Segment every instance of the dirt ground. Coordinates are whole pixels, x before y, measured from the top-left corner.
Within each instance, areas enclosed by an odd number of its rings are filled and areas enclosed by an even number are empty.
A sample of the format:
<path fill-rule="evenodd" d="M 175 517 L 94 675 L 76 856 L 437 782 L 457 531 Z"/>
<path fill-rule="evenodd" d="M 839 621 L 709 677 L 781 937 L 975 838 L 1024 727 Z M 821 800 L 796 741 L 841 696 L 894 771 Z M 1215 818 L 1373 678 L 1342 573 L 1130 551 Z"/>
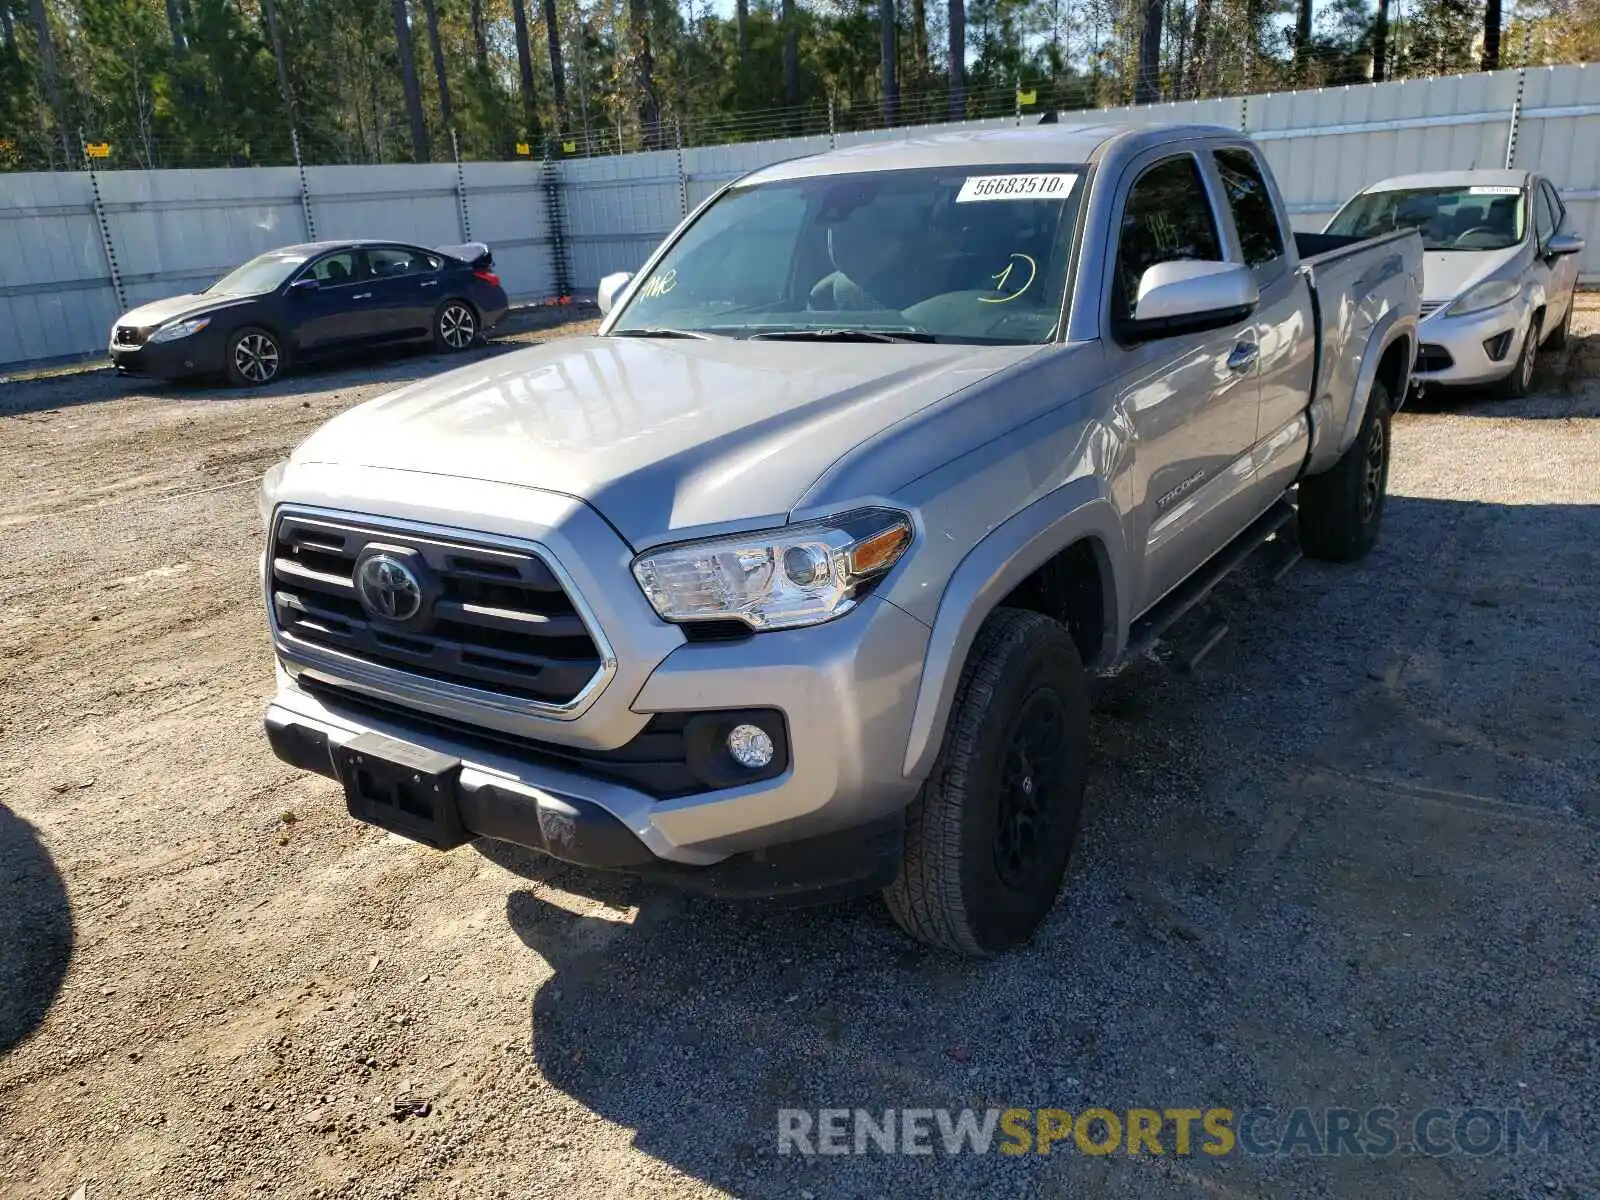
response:
<path fill-rule="evenodd" d="M 444 365 L 426 355 L 295 376 L 260 394 L 129 384 L 97 371 L 0 386 L 0 1196 L 663 1197 L 1091 1196 L 1600 1198 L 1600 301 L 1586 296 L 1573 351 L 1544 360 L 1541 393 L 1521 403 L 1429 396 L 1397 418 L 1390 504 L 1379 549 L 1354 568 L 1301 564 L 1277 586 L 1247 575 L 1224 589 L 1232 634 L 1193 674 L 1142 661 L 1101 686 L 1089 810 L 1063 901 L 1030 947 L 981 967 L 925 954 L 896 933 L 875 902 L 780 912 L 690 900 L 477 847 L 441 855 L 351 821 L 334 784 L 278 764 L 259 730 L 272 672 L 257 575 L 259 474 L 332 413 Z M 960 1107 L 1088 1107 L 1482 1107 L 1557 1114 L 1556 1146 L 1522 1155 L 1253 1156 L 795 1157 L 775 1154 L 777 1107 Z M 476 353 L 567 331 L 527 328 Z"/>

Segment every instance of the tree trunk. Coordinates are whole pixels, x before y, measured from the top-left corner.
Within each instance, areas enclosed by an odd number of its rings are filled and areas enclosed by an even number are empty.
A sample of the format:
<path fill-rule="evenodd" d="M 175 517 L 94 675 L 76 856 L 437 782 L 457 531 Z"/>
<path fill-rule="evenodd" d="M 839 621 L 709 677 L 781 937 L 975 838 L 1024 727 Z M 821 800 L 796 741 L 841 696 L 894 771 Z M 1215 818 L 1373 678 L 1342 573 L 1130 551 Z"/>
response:
<path fill-rule="evenodd" d="M 653 77 L 654 65 L 649 33 L 649 0 L 629 0 L 629 32 L 633 44 L 636 81 L 638 92 L 638 117 L 646 149 L 656 149 L 664 144 L 661 135 L 659 105 L 656 98 Z"/>
<path fill-rule="evenodd" d="M 1485 7 L 1483 34 L 1484 41 L 1480 68 L 1484 71 L 1498 70 L 1500 65 L 1502 6 L 1501 0 L 1487 0 Z"/>
<path fill-rule="evenodd" d="M 1377 0 L 1377 8 L 1373 27 L 1372 46 L 1372 82 L 1384 82 L 1386 78 L 1387 55 L 1389 28 L 1389 0 Z"/>
<path fill-rule="evenodd" d="M 448 130 L 454 125 L 445 58 L 439 31 L 436 0 L 423 0 L 425 19 L 440 102 L 440 112 L 443 123 Z"/>
<path fill-rule="evenodd" d="M 1297 76 L 1303 76 L 1310 52 L 1313 21 L 1312 0 L 1296 0 L 1296 25 L 1294 37 L 1294 62 L 1297 69 Z"/>
<path fill-rule="evenodd" d="M 285 53 L 280 29 L 277 22 L 275 0 L 261 0 L 262 13 L 267 29 L 268 39 L 273 51 L 276 73 L 284 109 L 292 125 L 295 119 L 295 110 L 287 73 Z"/>
<path fill-rule="evenodd" d="M 897 125 L 899 102 L 896 50 L 896 0 L 880 0 L 882 100 L 884 126 Z"/>
<path fill-rule="evenodd" d="M 1187 95 L 1191 98 L 1203 98 L 1203 85 L 1202 73 L 1208 62 L 1208 41 L 1211 12 L 1211 0 L 1196 0 L 1196 5 L 1193 28 L 1192 52 L 1189 57 L 1190 68 Z"/>
<path fill-rule="evenodd" d="M 489 70 L 487 39 L 483 11 L 483 0 L 471 0 L 470 20 L 476 64 L 480 72 L 487 75 Z"/>
<path fill-rule="evenodd" d="M 1157 103 L 1161 98 L 1160 75 L 1160 48 L 1164 8 L 1162 0 L 1145 0 L 1142 27 L 1139 40 L 1134 100 L 1135 104 Z"/>
<path fill-rule="evenodd" d="M 965 116 L 965 0 L 948 0 L 948 46 L 947 65 L 949 80 L 949 116 L 951 120 L 962 120 Z"/>
<path fill-rule="evenodd" d="M 548 36 L 549 55 L 551 64 L 553 95 L 558 115 L 557 125 L 565 129 L 566 84 L 556 0 L 543 0 L 543 10 Z"/>
<path fill-rule="evenodd" d="M 798 33 L 795 0 L 782 0 L 781 21 L 784 30 L 782 52 L 786 104 L 793 114 L 800 102 L 798 63 Z"/>
<path fill-rule="evenodd" d="M 397 48 L 405 100 L 410 120 L 414 162 L 428 163 L 431 158 L 429 139 L 416 67 L 407 9 L 407 0 L 393 0 L 393 10 Z"/>
<path fill-rule="evenodd" d="M 912 87 L 917 88 L 916 80 L 921 78 L 926 68 L 928 48 L 927 39 L 926 0 L 911 0 L 911 39 Z"/>
<path fill-rule="evenodd" d="M 736 0 L 735 13 L 736 17 L 737 45 L 739 60 L 742 64 L 747 56 L 748 48 L 748 33 L 749 5 L 748 0 Z"/>
<path fill-rule="evenodd" d="M 9 0 L 0 0 L 0 47 L 9 52 L 15 49 L 16 42 L 12 15 L 10 8 Z"/>
<path fill-rule="evenodd" d="M 45 93 L 66 157 L 66 166 L 78 165 L 81 156 L 81 147 L 75 147 L 74 138 L 69 126 L 60 88 L 53 38 L 44 0 L 30 0 L 30 14 L 36 35 L 39 70 Z"/>
<path fill-rule="evenodd" d="M 525 132 L 530 135 L 537 127 L 533 67 L 529 39 L 525 0 L 512 0 L 512 8 L 519 69 L 521 94 Z"/>
<path fill-rule="evenodd" d="M 186 54 L 188 49 L 178 0 L 165 0 L 165 9 L 171 38 L 174 49 L 180 55 Z M 6 0 L 0 0 L 0 8 L 6 7 Z"/>

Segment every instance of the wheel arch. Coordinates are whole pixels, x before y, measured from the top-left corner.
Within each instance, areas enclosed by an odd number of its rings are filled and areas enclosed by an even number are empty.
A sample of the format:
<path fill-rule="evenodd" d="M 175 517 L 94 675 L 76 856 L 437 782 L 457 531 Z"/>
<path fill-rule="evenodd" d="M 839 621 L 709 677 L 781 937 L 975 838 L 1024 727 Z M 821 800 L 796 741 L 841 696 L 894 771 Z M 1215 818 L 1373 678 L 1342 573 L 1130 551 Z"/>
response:
<path fill-rule="evenodd" d="M 963 667 L 982 624 L 994 610 L 1009 601 L 1078 625 L 1073 631 L 1086 667 L 1107 664 L 1121 651 L 1128 614 L 1127 557 L 1120 514 L 1097 478 L 1084 478 L 1049 494 L 995 528 L 963 558 L 947 582 L 935 615 L 910 730 L 903 771 L 907 778 L 924 778 L 931 769 L 941 743 Z M 1092 585 L 1081 577 L 1091 567 L 1095 574 Z M 1048 611 L 1064 594 L 1066 598 L 1058 612 Z"/>

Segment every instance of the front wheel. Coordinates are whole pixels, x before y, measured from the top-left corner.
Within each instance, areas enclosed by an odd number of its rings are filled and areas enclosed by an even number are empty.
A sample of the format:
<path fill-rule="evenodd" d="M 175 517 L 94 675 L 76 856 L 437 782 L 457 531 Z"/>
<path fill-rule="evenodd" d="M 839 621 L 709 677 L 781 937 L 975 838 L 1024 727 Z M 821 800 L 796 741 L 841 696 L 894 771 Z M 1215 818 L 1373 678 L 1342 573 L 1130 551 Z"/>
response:
<path fill-rule="evenodd" d="M 459 300 L 448 300 L 435 313 L 433 339 L 436 349 L 448 353 L 464 351 L 472 346 L 478 335 L 477 316 L 471 305 Z"/>
<path fill-rule="evenodd" d="M 994 955 L 1024 941 L 1047 915 L 1057 896 L 1078 831 L 1087 772 L 1088 696 L 1086 676 L 1074 642 L 1062 624 L 1031 611 L 1001 607 L 981 627 L 959 681 L 943 744 L 932 772 L 907 813 L 904 856 L 899 874 L 883 893 L 892 917 L 904 930 L 925 943 L 971 957 Z"/>
<path fill-rule="evenodd" d="M 287 364 L 287 355 L 277 336 L 267 330 L 255 327 L 249 327 L 236 332 L 227 345 L 227 372 L 229 380 L 233 385 L 243 387 L 257 387 L 271 383 L 281 375 Z"/>
<path fill-rule="evenodd" d="M 1525 336 L 1521 352 L 1511 373 L 1497 384 L 1495 390 L 1501 399 L 1519 399 L 1528 395 L 1532 388 L 1540 339 L 1540 316 L 1536 313 L 1530 320 L 1529 328 Z"/>
<path fill-rule="evenodd" d="M 1366 412 L 1355 442 L 1328 472 L 1303 479 L 1299 484 L 1298 523 L 1301 547 L 1310 557 L 1330 561 L 1353 561 L 1367 554 L 1378 538 L 1385 499 L 1390 454 L 1391 402 L 1385 385 L 1375 382 L 1369 395 Z"/>

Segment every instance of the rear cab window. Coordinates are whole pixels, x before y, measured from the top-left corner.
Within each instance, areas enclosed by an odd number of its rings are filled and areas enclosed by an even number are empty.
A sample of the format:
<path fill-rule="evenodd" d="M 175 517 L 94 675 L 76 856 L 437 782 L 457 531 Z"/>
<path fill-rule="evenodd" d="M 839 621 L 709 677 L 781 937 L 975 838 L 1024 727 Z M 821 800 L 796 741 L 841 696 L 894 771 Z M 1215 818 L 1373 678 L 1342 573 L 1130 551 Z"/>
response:
<path fill-rule="evenodd" d="M 1281 277 L 1287 269 L 1285 242 L 1273 198 L 1254 154 L 1241 147 L 1230 147 L 1214 151 L 1214 158 L 1229 205 L 1245 262 L 1254 271 L 1258 287 L 1263 287 Z"/>

